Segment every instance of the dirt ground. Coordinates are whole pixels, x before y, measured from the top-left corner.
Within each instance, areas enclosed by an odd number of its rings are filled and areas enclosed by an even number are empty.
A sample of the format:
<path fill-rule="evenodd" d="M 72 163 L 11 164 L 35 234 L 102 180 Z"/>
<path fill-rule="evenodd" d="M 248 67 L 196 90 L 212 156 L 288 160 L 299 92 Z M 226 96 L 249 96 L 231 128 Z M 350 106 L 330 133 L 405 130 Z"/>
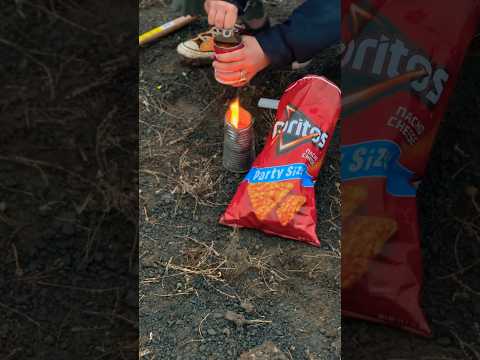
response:
<path fill-rule="evenodd" d="M 81 3 L 51 0 L 31 2 L 17 1 L 5 2 L 0 9 L 1 94 L 0 109 L 0 282 L 0 359 L 108 359 L 131 358 L 137 355 L 138 304 L 137 291 L 138 256 L 137 247 L 138 190 L 136 186 L 137 156 L 137 111 L 137 69 L 136 19 L 125 14 L 135 14 L 136 6 L 86 0 Z"/>
<path fill-rule="evenodd" d="M 478 42 L 476 50 L 471 50 L 465 62 L 460 79 L 434 146 L 427 174 L 419 191 L 419 200 L 423 238 L 423 247 L 425 282 L 422 302 L 434 334 L 433 339 L 423 339 L 405 332 L 359 321 L 347 320 L 342 321 L 342 357 L 346 359 L 411 360 L 480 359 L 480 214 L 478 191 L 480 180 L 480 158 L 478 152 L 480 137 L 479 117 L 480 109 L 480 76 Z"/>
<path fill-rule="evenodd" d="M 243 177 L 226 172 L 221 165 L 223 130 L 222 118 L 233 92 L 215 81 L 210 67 L 192 68 L 182 63 L 175 50 L 178 43 L 207 28 L 206 20 L 202 20 L 142 50 L 140 54 L 140 328 L 140 356 L 144 359 L 236 359 L 244 352 L 270 339 L 290 359 L 338 359 L 341 345 L 340 329 L 339 252 L 339 173 L 338 130 L 333 141 L 316 188 L 318 211 L 318 233 L 323 242 L 320 249 L 296 242 L 268 236 L 253 230 L 234 231 L 217 223 Z M 272 124 L 274 113 L 256 108 L 259 97 L 279 98 L 287 85 L 308 73 L 323 74 L 335 81 L 339 81 L 339 61 L 336 49 L 328 49 L 314 59 L 310 67 L 301 71 L 269 71 L 260 75 L 241 92 L 241 102 L 254 115 L 259 149 Z M 163 1 L 141 2 L 140 17 L 140 33 L 173 17 Z M 284 19 L 297 2 L 277 6 L 271 1 L 268 10 L 274 20 Z M 243 316 L 252 323 L 238 327 L 224 316 L 229 311 Z"/>

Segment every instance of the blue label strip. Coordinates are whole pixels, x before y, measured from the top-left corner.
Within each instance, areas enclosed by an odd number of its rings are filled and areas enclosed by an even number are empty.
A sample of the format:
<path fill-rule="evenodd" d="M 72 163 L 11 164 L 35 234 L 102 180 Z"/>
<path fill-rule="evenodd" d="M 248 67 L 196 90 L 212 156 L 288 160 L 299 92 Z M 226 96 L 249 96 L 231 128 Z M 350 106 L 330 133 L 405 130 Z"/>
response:
<path fill-rule="evenodd" d="M 341 178 L 343 181 L 362 178 L 375 177 L 386 177 L 386 182 L 387 192 L 395 196 L 416 196 L 416 190 L 411 183 L 411 179 L 414 173 L 403 166 L 398 161 L 401 151 L 397 144 L 390 141 L 383 140 L 362 143 L 341 147 Z"/>
<path fill-rule="evenodd" d="M 306 164 L 292 164 L 290 165 L 280 166 L 261 168 L 252 167 L 244 179 L 251 183 L 257 183 L 276 182 L 288 180 L 301 180 L 302 186 L 307 187 L 313 187 L 314 183 L 313 178 L 308 174 Z"/>

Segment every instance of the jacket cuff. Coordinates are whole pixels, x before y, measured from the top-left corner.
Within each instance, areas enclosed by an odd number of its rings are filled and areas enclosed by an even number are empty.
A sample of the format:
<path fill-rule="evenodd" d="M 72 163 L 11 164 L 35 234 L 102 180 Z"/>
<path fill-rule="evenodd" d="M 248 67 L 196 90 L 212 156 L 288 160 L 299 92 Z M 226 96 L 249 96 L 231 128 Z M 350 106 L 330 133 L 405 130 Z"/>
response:
<path fill-rule="evenodd" d="M 266 55 L 269 58 L 271 67 L 276 68 L 282 67 L 290 64 L 294 61 L 293 56 L 292 50 L 288 47 L 282 33 L 278 26 L 278 25 L 267 29 L 255 35 L 255 37 Z"/>

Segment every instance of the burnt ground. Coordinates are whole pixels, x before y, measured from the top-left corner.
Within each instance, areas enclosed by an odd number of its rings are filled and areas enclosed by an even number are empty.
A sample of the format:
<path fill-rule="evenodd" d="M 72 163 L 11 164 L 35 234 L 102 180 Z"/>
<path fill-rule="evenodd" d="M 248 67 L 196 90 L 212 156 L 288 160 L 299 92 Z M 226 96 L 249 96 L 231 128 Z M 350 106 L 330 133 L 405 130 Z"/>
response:
<path fill-rule="evenodd" d="M 243 177 L 225 172 L 221 164 L 223 132 L 223 116 L 233 92 L 215 81 L 210 67 L 192 68 L 182 63 L 174 50 L 178 43 L 207 28 L 206 20 L 201 20 L 140 51 L 140 317 L 140 356 L 144 359 L 236 359 L 242 353 L 268 340 L 272 341 L 291 359 L 339 359 L 340 346 L 339 237 L 339 170 L 338 131 L 330 149 L 316 188 L 318 211 L 318 232 L 323 242 L 320 249 L 301 243 L 268 236 L 253 230 L 234 231 L 217 223 Z M 241 92 L 241 102 L 255 117 L 258 146 L 271 127 L 274 114 L 255 107 L 259 97 L 279 98 L 287 85 L 308 73 L 323 74 L 335 81 L 339 80 L 338 58 L 334 49 L 328 49 L 317 57 L 309 68 L 301 71 L 269 71 L 260 75 Z M 174 17 L 162 1 L 144 1 L 140 10 L 140 32 Z M 238 328 L 223 316 L 229 310 L 256 322 Z M 296 2 L 291 2 L 290 6 L 269 6 L 269 12 L 275 20 L 285 18 Z"/>
<path fill-rule="evenodd" d="M 346 320 L 342 321 L 342 353 L 344 359 L 411 360 L 480 359 L 480 233 L 479 220 L 480 214 L 478 190 L 480 181 L 480 158 L 478 152 L 480 137 L 479 117 L 480 109 L 480 76 L 478 42 L 476 50 L 471 50 L 464 64 L 461 76 L 436 140 L 426 176 L 419 191 L 419 205 L 423 238 L 422 246 L 424 259 L 425 286 L 422 302 L 434 334 L 433 339 L 425 339 L 397 330 L 360 321 Z"/>

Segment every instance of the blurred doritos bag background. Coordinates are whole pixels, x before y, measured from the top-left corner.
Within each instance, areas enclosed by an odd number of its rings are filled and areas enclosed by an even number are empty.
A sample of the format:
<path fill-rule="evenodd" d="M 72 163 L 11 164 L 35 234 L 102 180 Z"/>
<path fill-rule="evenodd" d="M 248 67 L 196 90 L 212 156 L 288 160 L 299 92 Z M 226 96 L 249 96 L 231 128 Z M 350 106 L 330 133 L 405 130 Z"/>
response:
<path fill-rule="evenodd" d="M 342 60 L 342 90 L 344 94 L 341 138 L 342 166 L 342 315 L 394 325 L 428 337 L 431 331 L 419 303 L 423 277 L 416 193 L 419 182 L 424 174 L 431 149 L 441 120 L 456 82 L 467 48 L 474 34 L 479 12 L 479 2 L 474 0 L 459 0 L 453 5 L 432 0 L 420 1 L 408 0 L 404 1 L 386 0 L 361 1 L 343 0 L 342 36 L 345 47 Z"/>

